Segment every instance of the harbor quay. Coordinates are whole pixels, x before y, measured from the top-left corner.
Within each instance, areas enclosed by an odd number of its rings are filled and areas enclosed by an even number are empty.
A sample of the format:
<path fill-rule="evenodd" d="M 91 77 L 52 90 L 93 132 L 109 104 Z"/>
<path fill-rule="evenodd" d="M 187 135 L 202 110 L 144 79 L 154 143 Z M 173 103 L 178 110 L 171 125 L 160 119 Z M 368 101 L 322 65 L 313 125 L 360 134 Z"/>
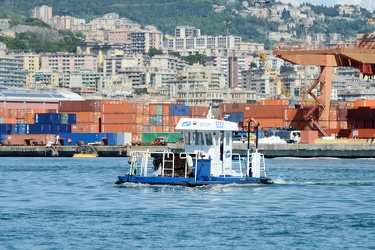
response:
<path fill-rule="evenodd" d="M 332 144 L 315 144 L 259 144 L 259 150 L 266 158 L 287 157 L 314 158 L 314 157 L 351 158 L 375 158 L 375 143 L 366 143 L 358 144 L 354 143 Z M 0 157 L 72 157 L 78 150 L 80 146 L 0 146 Z M 165 150 L 169 150 L 177 153 L 183 151 L 183 144 L 172 144 L 165 146 L 108 146 L 94 146 L 100 158 L 101 157 L 126 157 L 133 151 L 143 151 L 150 150 L 150 152 Z M 242 144 L 233 144 L 233 153 L 245 156 L 247 149 L 247 143 Z M 254 144 L 250 146 L 254 149 Z"/>

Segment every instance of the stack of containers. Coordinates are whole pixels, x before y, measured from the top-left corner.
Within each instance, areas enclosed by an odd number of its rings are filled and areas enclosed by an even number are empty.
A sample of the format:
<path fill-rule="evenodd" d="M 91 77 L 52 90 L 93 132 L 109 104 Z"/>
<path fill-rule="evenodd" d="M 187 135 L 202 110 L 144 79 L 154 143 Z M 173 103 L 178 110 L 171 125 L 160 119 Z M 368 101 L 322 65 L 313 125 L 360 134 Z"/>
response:
<path fill-rule="evenodd" d="M 71 126 L 76 123 L 76 114 L 54 113 L 46 113 L 44 114 L 35 114 L 34 120 L 35 124 L 28 124 L 27 133 L 36 134 L 40 133 L 43 134 L 50 134 L 71 133 Z"/>
<path fill-rule="evenodd" d="M 150 121 L 149 130 L 148 132 L 156 133 L 175 132 L 175 127 L 181 118 L 188 117 L 190 112 L 190 107 L 181 105 L 169 104 L 149 104 L 150 114 L 149 119 Z"/>
<path fill-rule="evenodd" d="M 132 138 L 133 142 L 141 142 L 142 138 L 143 126 L 144 119 L 143 114 L 144 103 L 129 103 L 125 101 L 116 101 L 102 100 L 101 103 L 101 132 L 128 132 L 132 133 Z"/>
<path fill-rule="evenodd" d="M 72 133 L 95 133 L 100 132 L 100 119 L 101 115 L 100 108 L 100 101 L 94 100 L 86 100 L 82 101 L 59 101 L 59 112 L 63 112 L 69 114 L 76 114 L 76 124 L 72 125 L 71 129 Z"/>

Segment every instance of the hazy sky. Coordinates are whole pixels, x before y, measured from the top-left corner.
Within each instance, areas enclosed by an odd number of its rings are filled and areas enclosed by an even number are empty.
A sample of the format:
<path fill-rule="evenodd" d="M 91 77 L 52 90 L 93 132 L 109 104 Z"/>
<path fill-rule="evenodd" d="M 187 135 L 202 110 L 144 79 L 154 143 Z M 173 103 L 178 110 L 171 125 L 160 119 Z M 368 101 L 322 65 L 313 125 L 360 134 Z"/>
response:
<path fill-rule="evenodd" d="M 343 4 L 354 5 L 360 5 L 361 7 L 369 9 L 371 11 L 375 9 L 375 0 L 279 0 L 282 2 L 286 3 L 290 3 L 294 5 L 299 6 L 300 3 L 307 2 L 311 3 L 315 5 L 320 5 L 333 6 L 334 4 L 338 4 L 345 5 Z"/>

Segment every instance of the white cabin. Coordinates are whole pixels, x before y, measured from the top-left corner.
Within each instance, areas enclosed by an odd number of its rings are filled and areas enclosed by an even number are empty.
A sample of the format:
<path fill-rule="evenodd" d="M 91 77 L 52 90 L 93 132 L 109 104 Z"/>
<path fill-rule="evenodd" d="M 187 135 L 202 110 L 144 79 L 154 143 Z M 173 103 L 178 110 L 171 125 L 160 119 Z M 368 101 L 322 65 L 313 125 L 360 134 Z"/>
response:
<path fill-rule="evenodd" d="M 230 172 L 232 164 L 232 131 L 238 131 L 238 126 L 236 123 L 222 120 L 212 119 L 209 117 L 205 118 L 181 118 L 176 127 L 177 130 L 181 130 L 183 136 L 185 147 L 185 151 L 188 152 L 200 154 L 200 157 L 204 159 L 210 159 L 211 165 L 210 172 L 210 176 L 230 175 Z"/>

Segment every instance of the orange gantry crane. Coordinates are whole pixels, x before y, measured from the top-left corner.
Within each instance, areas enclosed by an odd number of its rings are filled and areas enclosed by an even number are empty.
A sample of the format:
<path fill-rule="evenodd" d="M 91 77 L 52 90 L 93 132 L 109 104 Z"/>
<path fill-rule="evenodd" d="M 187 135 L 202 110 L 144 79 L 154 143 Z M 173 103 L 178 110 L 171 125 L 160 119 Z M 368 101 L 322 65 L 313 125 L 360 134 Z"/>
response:
<path fill-rule="evenodd" d="M 304 119 L 313 123 L 322 135 L 328 136 L 326 130 L 329 126 L 330 95 L 332 86 L 332 82 L 333 68 L 340 66 L 357 68 L 362 75 L 372 77 L 375 73 L 375 34 L 364 35 L 357 35 L 357 39 L 355 44 L 340 44 L 333 46 L 323 47 L 319 45 L 279 45 L 273 50 L 273 54 L 277 57 L 294 64 L 303 65 L 311 65 L 320 66 L 321 70 L 320 74 L 307 91 L 307 92 L 315 101 L 314 106 L 305 114 Z M 313 88 L 319 88 L 319 94 L 318 96 L 313 93 Z"/>

